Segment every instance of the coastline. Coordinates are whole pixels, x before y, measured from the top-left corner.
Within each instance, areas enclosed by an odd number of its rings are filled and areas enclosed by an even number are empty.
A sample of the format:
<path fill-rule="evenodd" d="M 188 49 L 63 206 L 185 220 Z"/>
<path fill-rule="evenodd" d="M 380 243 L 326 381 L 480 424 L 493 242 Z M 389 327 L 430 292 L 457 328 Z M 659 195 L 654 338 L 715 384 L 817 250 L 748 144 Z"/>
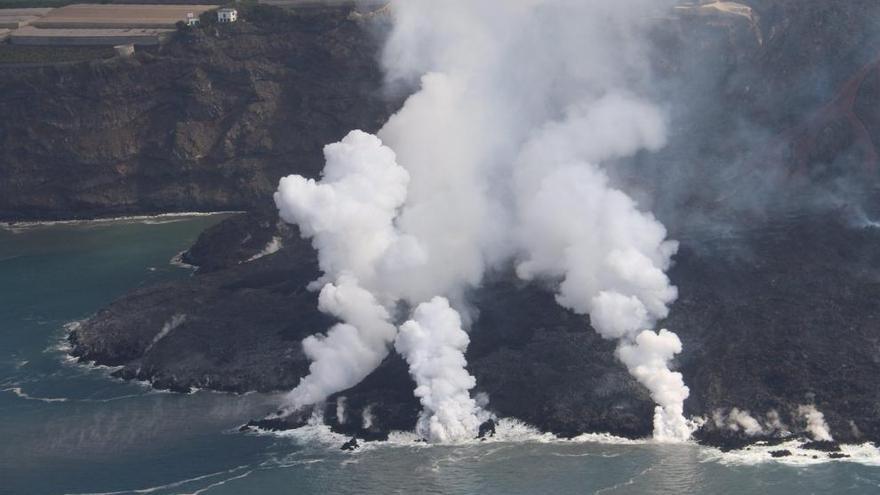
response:
<path fill-rule="evenodd" d="M 234 215 L 246 213 L 246 210 L 222 210 L 220 211 L 200 212 L 196 211 L 188 212 L 171 212 L 165 213 L 92 218 L 74 219 L 42 220 L 4 221 L 0 221 L 0 229 L 9 230 L 13 230 L 38 227 L 62 225 L 77 225 L 99 223 L 136 222 L 142 222 L 151 220 L 174 219 L 214 216 L 219 215 Z"/>

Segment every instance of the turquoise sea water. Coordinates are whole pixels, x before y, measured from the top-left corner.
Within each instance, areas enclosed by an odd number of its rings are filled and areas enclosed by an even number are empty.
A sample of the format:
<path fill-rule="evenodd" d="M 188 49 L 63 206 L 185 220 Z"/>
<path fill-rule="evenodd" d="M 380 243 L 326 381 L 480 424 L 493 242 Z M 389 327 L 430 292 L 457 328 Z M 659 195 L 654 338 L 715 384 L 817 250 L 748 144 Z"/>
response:
<path fill-rule="evenodd" d="M 880 493 L 880 461 L 874 449 L 865 448 L 860 462 L 813 462 L 808 456 L 783 463 L 767 462 L 765 453 L 722 454 L 693 445 L 662 446 L 644 442 L 557 441 L 507 422 L 496 441 L 460 446 L 428 447 L 403 434 L 389 443 L 370 445 L 356 453 L 342 453 L 338 448 L 343 440 L 316 425 L 283 437 L 237 433 L 237 426 L 274 408 L 278 398 L 264 394 L 237 396 L 205 392 L 183 395 L 150 391 L 146 386 L 110 379 L 109 371 L 69 363 L 63 348 L 65 325 L 88 316 L 131 288 L 190 275 L 188 270 L 170 265 L 169 260 L 219 217 L 199 217 L 0 229 L 0 494 L 127 493 L 206 493 L 211 494 L 276 493 L 304 494 L 343 493 L 565 494 L 574 493 L 633 494 L 671 493 L 864 494 Z"/>

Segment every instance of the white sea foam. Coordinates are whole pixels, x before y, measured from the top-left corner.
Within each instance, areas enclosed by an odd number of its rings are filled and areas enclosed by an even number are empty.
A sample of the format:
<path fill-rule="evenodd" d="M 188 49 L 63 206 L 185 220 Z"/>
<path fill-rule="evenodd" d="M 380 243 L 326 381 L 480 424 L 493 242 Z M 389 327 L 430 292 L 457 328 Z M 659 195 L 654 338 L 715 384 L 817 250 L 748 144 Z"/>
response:
<path fill-rule="evenodd" d="M 51 344 L 42 351 L 47 354 L 59 354 L 61 359 L 62 364 L 73 366 L 92 367 L 90 368 L 99 369 L 98 365 L 89 365 L 88 363 L 82 362 L 76 357 L 71 354 L 73 350 L 69 337 L 71 333 L 79 329 L 85 320 L 76 320 L 68 322 L 62 325 L 63 330 L 55 334 Z"/>
<path fill-rule="evenodd" d="M 272 436 L 291 439 L 302 445 L 320 445 L 333 446 L 337 447 L 349 440 L 348 436 L 333 432 L 329 426 L 324 424 L 310 424 L 299 428 L 288 430 L 279 431 L 253 430 L 254 434 Z"/>
<path fill-rule="evenodd" d="M 123 368 L 123 366 L 114 366 L 100 365 L 90 361 L 81 360 L 71 354 L 73 349 L 69 339 L 70 333 L 79 329 L 86 319 L 69 321 L 63 325 L 63 331 L 58 333 L 51 344 L 43 350 L 44 353 L 53 354 L 60 354 L 61 362 L 66 365 L 86 371 L 99 371 L 108 374 Z"/>
<path fill-rule="evenodd" d="M 76 320 L 63 324 L 64 331 L 60 333 L 52 344 L 42 352 L 60 354 L 60 362 L 69 369 L 78 371 L 82 373 L 98 373 L 111 380 L 137 385 L 151 393 L 171 393 L 170 391 L 154 389 L 149 381 L 119 378 L 111 375 L 125 367 L 121 365 L 113 366 L 98 364 L 93 361 L 83 360 L 71 354 L 72 347 L 68 339 L 69 334 L 80 327 L 85 320 Z M 83 399 L 87 402 L 104 402 L 143 395 L 144 394 L 132 394 L 108 399 Z"/>
<path fill-rule="evenodd" d="M 135 493 L 140 494 L 153 493 L 159 491 L 182 487 L 189 484 L 234 473 L 239 473 L 250 466 L 242 465 L 229 470 L 212 473 L 182 480 L 163 485 L 140 489 L 116 491 L 110 492 L 96 492 L 69 494 L 66 495 L 118 495 Z M 232 479 L 243 477 L 239 474 L 234 477 L 223 480 L 221 484 Z M 194 493 L 202 493 L 204 490 L 213 486 L 213 485 L 201 489 Z M 244 472 L 250 474 L 254 470 L 249 470 Z"/>
<path fill-rule="evenodd" d="M 359 452 L 388 448 L 460 448 L 506 444 L 545 444 L 554 445 L 595 444 L 629 446 L 634 447 L 656 445 L 668 445 L 650 438 L 638 439 L 628 439 L 605 433 L 587 433 L 568 439 L 545 432 L 517 419 L 505 418 L 497 421 L 495 436 L 484 439 L 476 439 L 452 445 L 432 444 L 422 441 L 415 432 L 394 431 L 390 433 L 387 441 L 361 442 Z M 753 465 L 765 463 L 779 463 L 791 465 L 811 465 L 829 462 L 851 462 L 871 466 L 880 466 L 880 448 L 871 443 L 855 445 L 840 445 L 841 453 L 850 457 L 835 459 L 830 457 L 829 453 L 801 448 L 803 441 L 791 440 L 777 445 L 769 445 L 764 442 L 759 442 L 741 450 L 725 452 L 713 447 L 699 446 L 693 441 L 677 444 L 682 448 L 692 448 L 697 447 L 701 450 L 702 462 L 715 462 L 726 465 Z M 350 437 L 332 431 L 328 425 L 314 423 L 297 429 L 278 432 L 257 431 L 257 434 L 293 439 L 300 445 L 307 445 L 337 451 Z M 770 452 L 787 449 L 793 454 L 787 457 L 773 458 Z"/>
<path fill-rule="evenodd" d="M 522 421 L 511 418 L 504 418 L 497 421 L 496 426 L 496 433 L 493 437 L 485 438 L 485 442 L 541 443 L 592 443 L 626 445 L 640 445 L 652 443 L 652 439 L 648 438 L 640 439 L 630 439 L 613 435 L 608 433 L 585 433 L 572 438 L 563 438 L 550 433 L 544 432 Z M 482 440 L 474 440 L 478 443 Z"/>
<path fill-rule="evenodd" d="M 184 220 L 188 218 L 203 217 L 221 215 L 229 215 L 246 213 L 243 211 L 217 211 L 215 212 L 192 212 L 166 213 L 154 215 L 142 215 L 111 217 L 90 219 L 72 220 L 33 221 L 11 222 L 0 222 L 0 229 L 3 229 L 15 232 L 30 228 L 64 225 L 81 225 L 115 223 L 135 223 L 158 224 Z"/>
<path fill-rule="evenodd" d="M 0 389 L 0 391 L 11 393 L 22 399 L 50 403 L 72 402 L 79 403 L 104 403 L 133 398 L 141 397 L 145 395 L 144 393 L 130 394 L 105 398 L 82 398 L 60 397 L 45 397 L 35 396 L 30 394 L 24 390 L 21 383 L 15 383 L 6 388 Z M 9 385 L 6 382 L 3 386 Z"/>
<path fill-rule="evenodd" d="M 39 401 L 49 403 L 62 402 L 66 402 L 70 399 L 66 398 L 50 398 L 38 397 L 32 396 L 25 392 L 23 390 L 21 387 L 11 387 L 2 390 L 5 392 L 10 392 L 23 399 L 30 400 Z"/>
<path fill-rule="evenodd" d="M 187 263 L 183 261 L 183 257 L 188 250 L 183 250 L 178 253 L 173 257 L 169 260 L 169 264 L 176 267 L 185 269 L 194 270 L 198 268 L 198 266 Z"/>
<path fill-rule="evenodd" d="M 767 463 L 777 463 L 791 465 L 811 465 L 829 462 L 849 462 L 872 466 L 880 466 L 880 450 L 871 442 L 855 445 L 840 445 L 841 453 L 850 456 L 836 459 L 829 457 L 829 453 L 825 452 L 801 448 L 803 442 L 799 440 L 791 440 L 780 444 L 770 445 L 760 442 L 739 450 L 723 452 L 718 449 L 708 447 L 704 449 L 704 460 L 729 465 L 753 465 Z M 770 452 L 788 450 L 792 455 L 783 457 L 774 458 Z"/>
<path fill-rule="evenodd" d="M 401 446 L 412 446 L 414 445 L 427 446 L 431 445 L 422 440 L 418 434 L 412 431 L 393 431 L 389 433 L 387 444 Z"/>
<path fill-rule="evenodd" d="M 205 487 L 199 489 L 195 491 L 187 493 L 181 493 L 181 495 L 198 495 L 206 492 L 214 488 L 224 485 L 229 482 L 232 481 L 245 478 L 253 473 L 253 469 L 240 474 L 212 483 Z"/>
<path fill-rule="evenodd" d="M 536 428 L 517 419 L 504 418 L 496 421 L 496 434 L 491 437 L 457 442 L 453 447 L 480 445 L 491 443 L 501 443 L 584 444 L 589 443 L 623 445 L 646 445 L 654 443 L 653 438 L 629 439 L 605 433 L 586 433 L 573 438 L 562 438 L 550 433 L 542 432 Z M 256 429 L 257 434 L 274 436 L 293 439 L 299 444 L 324 446 L 337 448 L 351 438 L 348 436 L 333 432 L 327 424 L 313 423 L 296 429 L 274 432 Z M 421 440 L 417 433 L 409 431 L 391 431 L 387 441 L 361 442 L 362 449 L 389 447 L 450 447 L 450 445 L 428 443 Z"/>

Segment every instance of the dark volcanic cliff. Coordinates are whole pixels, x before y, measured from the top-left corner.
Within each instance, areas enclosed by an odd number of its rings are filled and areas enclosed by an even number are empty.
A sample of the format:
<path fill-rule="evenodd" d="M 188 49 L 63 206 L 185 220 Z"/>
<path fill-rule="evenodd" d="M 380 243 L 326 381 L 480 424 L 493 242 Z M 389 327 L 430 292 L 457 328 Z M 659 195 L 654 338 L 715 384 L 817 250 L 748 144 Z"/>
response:
<path fill-rule="evenodd" d="M 248 209 L 267 203 L 280 177 L 293 170 L 313 176 L 322 168 L 321 147 L 340 138 L 353 128 L 376 130 L 393 109 L 380 92 L 382 76 L 377 64 L 378 40 L 370 34 L 369 19 L 349 17 L 347 9 L 321 9 L 292 12 L 260 5 L 243 12 L 244 21 L 226 26 L 207 25 L 178 33 L 161 50 L 140 52 L 133 58 L 31 67 L 0 66 L 0 219 L 53 219 L 161 212 Z"/>

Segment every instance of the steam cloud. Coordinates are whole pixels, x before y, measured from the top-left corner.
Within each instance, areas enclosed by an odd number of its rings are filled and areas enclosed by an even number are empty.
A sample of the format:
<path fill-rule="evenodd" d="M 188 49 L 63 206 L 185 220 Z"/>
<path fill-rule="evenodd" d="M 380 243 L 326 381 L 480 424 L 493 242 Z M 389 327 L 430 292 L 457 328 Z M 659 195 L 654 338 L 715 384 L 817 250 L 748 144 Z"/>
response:
<path fill-rule="evenodd" d="M 656 404 L 654 438 L 671 441 L 688 439 L 692 428 L 682 413 L 688 392 L 681 375 L 668 367 L 682 346 L 677 336 L 668 330 L 652 330 L 678 295 L 665 273 L 678 244 L 666 239 L 666 229 L 611 180 L 614 161 L 663 147 L 666 139 L 665 112 L 639 95 L 641 82 L 649 79 L 644 33 L 652 15 L 670 5 L 652 0 L 445 0 L 408 0 L 391 3 L 394 25 L 382 57 L 390 84 L 418 85 L 418 89 L 375 137 L 356 131 L 325 149 L 327 164 L 320 182 L 297 176 L 283 178 L 275 199 L 284 220 L 298 225 L 318 250 L 322 277 L 321 309 L 343 320 L 324 336 L 307 338 L 303 348 L 313 361 L 310 373 L 289 396 L 292 407 L 315 403 L 360 381 L 386 357 L 391 341 L 407 360 L 424 408 L 418 429 L 429 440 L 452 441 L 474 435 L 478 409 L 468 393 L 475 386 L 463 360 L 468 340 L 455 307 L 460 309 L 467 289 L 479 285 L 486 270 L 514 263 L 519 277 L 556 283 L 558 304 L 586 316 L 602 337 L 619 341 L 617 356 L 649 391 Z M 402 301 L 417 309 L 398 335 L 389 310 Z"/>
<path fill-rule="evenodd" d="M 303 341 L 303 351 L 311 359 L 310 372 L 287 397 L 289 403 L 294 409 L 323 401 L 332 393 L 344 390 L 356 385 L 377 367 L 388 354 L 388 347 L 397 334 L 395 326 L 389 322 L 390 316 L 384 307 L 376 302 L 372 294 L 357 285 L 357 280 L 344 274 L 336 284 L 326 284 L 319 295 L 319 309 L 323 312 L 333 315 L 345 322 L 333 326 L 325 335 L 310 336 Z"/>
<path fill-rule="evenodd" d="M 834 441 L 829 428 L 824 418 L 824 414 L 816 409 L 814 405 L 803 405 L 798 408 L 798 414 L 806 420 L 806 429 L 816 441 Z"/>
<path fill-rule="evenodd" d="M 430 301 L 417 306 L 412 319 L 402 325 L 394 348 L 405 357 L 410 366 L 410 372 L 416 383 L 415 395 L 419 397 L 424 409 L 417 425 L 417 432 L 424 438 L 434 442 L 448 442 L 452 440 L 473 438 L 477 435 L 480 422 L 478 418 L 476 402 L 467 392 L 476 385 L 476 380 L 465 371 L 466 362 L 464 354 L 469 342 L 469 337 L 463 329 L 460 315 L 451 308 L 446 298 L 436 297 Z"/>
<path fill-rule="evenodd" d="M 775 410 L 768 413 L 768 423 L 769 431 L 762 426 L 759 421 L 755 418 L 747 411 L 734 407 L 727 415 L 721 410 L 717 410 L 713 412 L 713 422 L 715 427 L 720 428 L 725 428 L 734 431 L 741 431 L 747 436 L 752 437 L 765 434 L 771 431 L 777 431 L 783 428 Z"/>
<path fill-rule="evenodd" d="M 333 326 L 325 336 L 319 335 L 309 337 L 303 341 L 303 350 L 312 361 L 310 372 L 287 397 L 288 405 L 295 409 L 323 401 L 331 394 L 352 387 L 361 381 L 381 363 L 397 333 L 388 311 L 371 292 L 361 286 L 361 279 L 371 284 L 375 281 L 378 261 L 397 239 L 397 233 L 392 223 L 396 210 L 404 203 L 409 175 L 396 164 L 394 152 L 382 145 L 378 138 L 355 130 L 339 143 L 328 145 L 325 150 L 326 163 L 323 180 L 319 182 L 299 176 L 290 176 L 282 179 L 275 197 L 282 219 L 299 225 L 303 236 L 310 237 L 319 254 L 319 264 L 326 282 L 319 296 L 319 309 L 346 322 Z"/>

